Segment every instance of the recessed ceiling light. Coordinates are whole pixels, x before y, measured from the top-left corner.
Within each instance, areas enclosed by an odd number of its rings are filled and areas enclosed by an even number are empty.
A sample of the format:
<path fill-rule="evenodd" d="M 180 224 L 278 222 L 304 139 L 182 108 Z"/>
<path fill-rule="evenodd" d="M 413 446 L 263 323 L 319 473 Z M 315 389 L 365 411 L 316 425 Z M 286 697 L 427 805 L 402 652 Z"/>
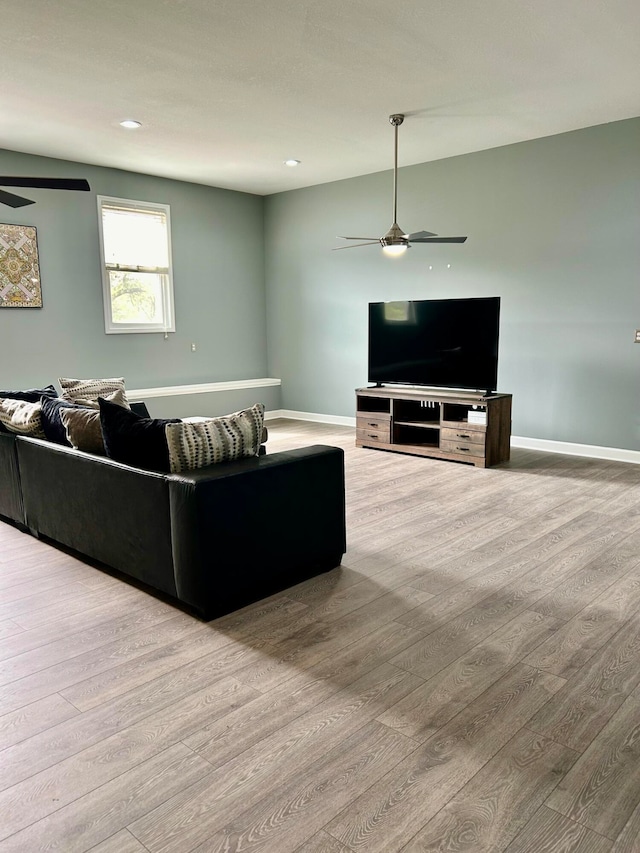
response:
<path fill-rule="evenodd" d="M 127 119 L 120 122 L 121 126 L 128 129 L 136 129 L 142 126 L 142 123 L 136 120 L 131 119 Z"/>
<path fill-rule="evenodd" d="M 289 167 L 295 167 L 299 165 L 300 165 L 301 161 L 296 159 L 288 159 L 284 161 L 284 164 Z"/>

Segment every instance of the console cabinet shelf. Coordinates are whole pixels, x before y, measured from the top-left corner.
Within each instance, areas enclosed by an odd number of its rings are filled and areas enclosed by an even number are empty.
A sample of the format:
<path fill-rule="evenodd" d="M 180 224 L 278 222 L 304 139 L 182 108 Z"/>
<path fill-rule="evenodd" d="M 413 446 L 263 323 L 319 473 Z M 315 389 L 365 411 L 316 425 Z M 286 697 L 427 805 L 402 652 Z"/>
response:
<path fill-rule="evenodd" d="M 356 446 L 386 450 L 468 463 L 481 467 L 489 467 L 510 460 L 511 415 L 512 394 L 498 394 L 486 395 L 462 392 L 436 391 L 412 388 L 405 389 L 374 387 L 356 389 Z"/>

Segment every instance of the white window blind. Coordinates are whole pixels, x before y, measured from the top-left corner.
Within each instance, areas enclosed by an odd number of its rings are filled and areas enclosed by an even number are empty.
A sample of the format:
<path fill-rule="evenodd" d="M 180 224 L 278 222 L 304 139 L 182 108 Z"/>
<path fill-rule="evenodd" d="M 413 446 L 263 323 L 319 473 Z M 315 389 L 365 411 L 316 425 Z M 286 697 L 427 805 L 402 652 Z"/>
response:
<path fill-rule="evenodd" d="M 164 212 L 130 208 L 117 207 L 111 204 L 105 204 L 102 209 L 105 261 L 108 268 L 136 270 L 141 268 L 167 273 L 169 264 L 168 253 L 168 238 L 167 217 Z"/>

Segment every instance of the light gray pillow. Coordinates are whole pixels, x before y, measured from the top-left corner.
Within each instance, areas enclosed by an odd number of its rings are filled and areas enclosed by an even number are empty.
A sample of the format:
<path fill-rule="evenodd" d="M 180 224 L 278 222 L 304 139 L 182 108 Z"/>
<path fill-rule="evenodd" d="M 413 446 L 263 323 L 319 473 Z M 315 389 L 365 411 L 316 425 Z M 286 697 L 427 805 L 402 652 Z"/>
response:
<path fill-rule="evenodd" d="M 127 409 L 130 409 L 125 393 L 123 389 L 119 389 L 105 396 L 99 395 L 104 399 L 115 404 Z M 98 410 L 99 408 L 99 404 L 98 400 L 80 398 L 74 401 L 73 405 L 83 406 L 87 408 Z"/>
<path fill-rule="evenodd" d="M 7 398 L 0 398 L 0 422 L 9 432 L 40 438 L 45 438 L 41 416 L 41 403 Z"/>
<path fill-rule="evenodd" d="M 108 396 L 118 390 L 122 391 L 124 403 L 128 407 L 126 395 L 124 378 L 97 379 L 79 379 L 59 378 L 59 382 L 62 390 L 61 398 L 80 405 L 85 405 L 89 402 L 95 402 L 96 406 L 98 397 L 108 398 Z"/>
<path fill-rule="evenodd" d="M 188 422 L 170 423 L 165 426 L 165 431 L 169 453 L 170 471 L 173 473 L 205 467 L 209 465 L 241 458 L 258 455 L 263 432 L 264 404 L 258 403 L 250 408 L 224 417 L 207 419 L 196 422 Z"/>

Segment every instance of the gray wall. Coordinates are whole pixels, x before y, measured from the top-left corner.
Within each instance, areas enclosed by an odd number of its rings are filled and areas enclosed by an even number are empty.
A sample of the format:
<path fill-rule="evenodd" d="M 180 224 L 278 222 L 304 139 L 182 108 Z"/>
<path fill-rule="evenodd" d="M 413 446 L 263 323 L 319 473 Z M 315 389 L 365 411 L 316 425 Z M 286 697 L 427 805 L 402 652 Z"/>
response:
<path fill-rule="evenodd" d="M 120 171 L 0 151 L 0 174 L 87 177 L 92 193 L 33 191 L 38 204 L 15 211 L 0 205 L 0 222 L 34 224 L 38 229 L 44 308 L 0 310 L 0 387 L 46 384 L 60 376 L 124 375 L 131 388 L 275 376 L 282 378 L 282 407 L 331 415 L 353 416 L 354 388 L 366 383 L 366 321 L 368 301 L 500 295 L 502 299 L 499 387 L 514 394 L 514 435 L 633 449 L 640 449 L 640 394 L 636 377 L 640 348 L 632 343 L 635 326 L 640 327 L 640 118 L 399 170 L 399 224 L 406 229 L 470 235 L 465 246 L 414 246 L 402 258 L 386 258 L 376 246 L 331 253 L 336 234 L 381 235 L 391 223 L 391 172 L 386 172 L 264 198 Z M 161 335 L 104 335 L 97 229 L 96 193 L 171 204 L 177 330 L 166 342 Z M 260 394 L 249 390 L 247 405 Z"/>
<path fill-rule="evenodd" d="M 22 191 L 38 203 L 16 210 L 0 205 L 0 222 L 37 226 L 43 297 L 43 309 L 0 309 L 0 387 L 22 387 L 45 384 L 60 377 L 124 376 L 129 388 L 260 378 L 267 375 L 263 227 L 264 201 L 261 197 L 121 171 L 15 153 L 0 150 L 0 174 L 88 178 L 92 192 L 84 193 L 44 190 Z M 165 341 L 162 334 L 105 335 L 104 326 L 96 199 L 97 194 L 170 204 L 171 212 L 176 322 L 176 330 Z M 258 399 L 259 390 L 248 392 L 248 402 Z M 192 341 L 197 345 L 196 353 L 191 352 Z"/>
<path fill-rule="evenodd" d="M 469 235 L 464 246 L 413 246 L 402 258 L 387 258 L 376 245 L 332 253 L 333 246 L 344 245 L 334 235 L 382 235 L 391 223 L 391 172 L 386 172 L 271 196 L 266 202 L 268 373 L 282 379 L 282 406 L 288 409 L 344 416 L 354 415 L 354 388 L 367 383 L 367 303 L 371 301 L 486 296 L 502 296 L 498 390 L 514 394 L 513 434 L 521 436 L 632 449 L 640 449 L 640 346 L 633 343 L 634 331 L 640 324 L 640 119 L 633 119 L 399 170 L 399 225 L 408 231 L 427 229 L 443 235 Z M 415 118 L 405 124 L 402 132 L 409 134 Z"/>

